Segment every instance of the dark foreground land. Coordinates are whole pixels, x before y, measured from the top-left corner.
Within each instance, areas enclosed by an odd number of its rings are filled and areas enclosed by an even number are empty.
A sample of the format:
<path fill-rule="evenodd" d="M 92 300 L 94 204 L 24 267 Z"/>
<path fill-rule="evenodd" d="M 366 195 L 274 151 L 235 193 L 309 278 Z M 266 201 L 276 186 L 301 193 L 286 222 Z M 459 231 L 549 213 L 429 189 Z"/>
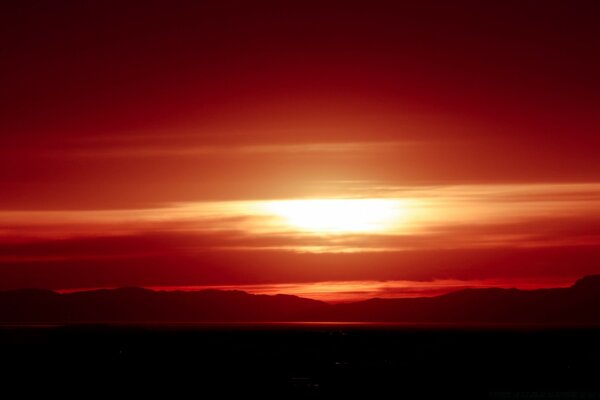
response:
<path fill-rule="evenodd" d="M 244 395 L 279 395 L 283 398 L 365 394 L 372 398 L 445 398 L 455 394 L 465 398 L 511 399 L 516 398 L 600 398 L 600 328 L 479 327 L 421 326 L 372 324 L 200 324 L 155 326 L 93 325 L 41 327 L 7 326 L 0 328 L 1 384 L 4 390 L 16 389 L 23 395 L 33 391 L 47 394 L 80 395 L 82 399 L 92 395 L 163 395 L 167 398 L 218 398 L 208 393 L 238 393 Z"/>

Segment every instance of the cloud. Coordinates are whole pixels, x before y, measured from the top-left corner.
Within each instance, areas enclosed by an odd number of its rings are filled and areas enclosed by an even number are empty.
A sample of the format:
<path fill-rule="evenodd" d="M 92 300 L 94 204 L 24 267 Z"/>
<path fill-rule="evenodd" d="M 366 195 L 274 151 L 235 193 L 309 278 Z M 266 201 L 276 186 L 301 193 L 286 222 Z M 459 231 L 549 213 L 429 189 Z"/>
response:
<path fill-rule="evenodd" d="M 412 216 L 392 230 L 365 234 L 304 232 L 282 222 L 276 216 L 265 214 L 262 201 L 179 203 L 144 209 L 120 210 L 0 211 L 0 288 L 36 286 L 62 289 L 107 286 L 263 285 L 316 282 L 469 280 L 474 281 L 502 279 L 506 282 L 538 281 L 542 279 L 574 279 L 582 275 L 600 272 L 600 207 L 596 198 L 598 184 L 576 185 L 503 185 L 403 188 L 382 191 L 392 198 L 412 199 Z M 382 285 L 380 295 L 401 295 L 402 288 Z M 347 292 L 345 296 L 361 295 L 339 287 L 336 293 Z M 373 294 L 377 291 L 371 286 L 368 293 Z M 532 200 L 527 201 L 527 193 L 532 194 Z"/>
<path fill-rule="evenodd" d="M 12 252 L 26 253 L 29 243 L 49 241 L 55 245 L 45 245 L 49 252 L 57 253 L 69 239 L 82 241 L 82 249 L 96 238 L 120 237 L 119 243 L 132 243 L 135 237 L 144 237 L 150 241 L 159 237 L 171 238 L 173 242 L 185 244 L 189 250 L 209 248 L 220 249 L 282 249 L 302 251 L 380 251 L 508 246 L 521 247 L 581 245 L 594 245 L 600 242 L 600 184 L 528 185 L 476 185 L 440 187 L 402 188 L 372 187 L 371 195 L 397 205 L 400 212 L 378 230 L 367 233 L 309 231 L 295 225 L 270 207 L 270 200 L 191 202 L 157 205 L 147 208 L 114 210 L 12 211 L 0 212 L 0 246 L 11 246 Z M 367 193 L 358 189 L 350 199 L 359 200 Z M 359 189 L 362 183 L 349 183 Z M 9 251 L 5 249 L 5 256 L 12 256 Z M 155 243 L 151 248 L 162 248 Z"/>
<path fill-rule="evenodd" d="M 54 150 L 46 155 L 57 157 L 104 157 L 108 158 L 121 157 L 129 158 L 152 157 L 195 157 L 250 158 L 273 155 L 283 155 L 297 157 L 319 155 L 333 157 L 351 154 L 383 154 L 397 151 L 400 146 L 406 148 L 426 144 L 418 141 L 406 141 L 396 142 L 392 141 L 352 142 L 345 141 L 331 142 L 324 141 L 303 143 L 229 144 L 217 143 L 212 145 L 184 144 L 179 144 L 171 142 L 150 144 L 142 137 L 138 143 L 122 144 L 118 142 L 111 146 L 107 145 L 103 147 L 91 146 L 78 149 L 63 148 Z"/>
<path fill-rule="evenodd" d="M 69 258 L 42 258 L 35 260 L 24 258 L 18 262 L 6 260 L 0 261 L 0 289 L 27 287 L 39 287 L 55 289 L 71 289 L 91 287 L 141 286 L 252 285 L 347 281 L 368 281 L 497 280 L 516 283 L 573 280 L 584 275 L 600 272 L 600 246 L 556 246 L 528 248 L 498 247 L 492 248 L 419 250 L 363 253 L 302 253 L 279 250 L 203 250 L 192 253 L 170 251 L 162 254 L 105 254 L 85 257 L 81 255 Z M 156 244 L 141 240 L 139 246 L 143 248 L 141 243 Z"/>

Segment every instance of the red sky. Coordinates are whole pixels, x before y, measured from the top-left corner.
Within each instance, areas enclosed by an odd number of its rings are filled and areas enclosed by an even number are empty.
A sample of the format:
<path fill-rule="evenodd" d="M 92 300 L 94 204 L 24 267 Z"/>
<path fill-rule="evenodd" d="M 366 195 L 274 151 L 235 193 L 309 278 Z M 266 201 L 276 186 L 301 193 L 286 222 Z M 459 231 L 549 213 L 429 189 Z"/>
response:
<path fill-rule="evenodd" d="M 265 2 L 203 2 L 41 1 L 4 7 L 0 28 L 3 40 L 0 68 L 0 289 L 37 286 L 58 289 L 131 285 L 164 286 L 240 286 L 270 292 L 272 288 L 302 293 L 318 285 L 351 292 L 402 295 L 438 290 L 442 281 L 451 286 L 493 284 L 522 286 L 564 284 L 584 274 L 600 272 L 600 112 L 600 28 L 594 1 L 547 1 Z M 334 232 L 315 228 L 312 203 L 300 203 L 301 214 L 290 216 L 280 209 L 305 199 L 352 199 L 359 208 L 339 218 L 354 228 Z M 361 222 L 353 220 L 372 199 L 383 200 L 397 211 Z M 339 209 L 335 201 L 324 216 Z"/>

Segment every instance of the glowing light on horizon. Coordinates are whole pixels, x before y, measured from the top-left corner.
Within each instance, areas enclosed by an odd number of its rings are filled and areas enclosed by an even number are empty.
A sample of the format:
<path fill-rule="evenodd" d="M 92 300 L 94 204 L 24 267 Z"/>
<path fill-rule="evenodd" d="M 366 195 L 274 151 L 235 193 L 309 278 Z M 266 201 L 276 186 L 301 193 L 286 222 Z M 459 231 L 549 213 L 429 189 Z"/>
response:
<path fill-rule="evenodd" d="M 386 231 L 395 226 L 406 213 L 406 206 L 401 200 L 393 199 L 311 199 L 307 200 L 285 200 L 268 202 L 265 206 L 267 211 L 283 219 L 286 225 L 304 231 L 318 233 L 358 233 Z"/>

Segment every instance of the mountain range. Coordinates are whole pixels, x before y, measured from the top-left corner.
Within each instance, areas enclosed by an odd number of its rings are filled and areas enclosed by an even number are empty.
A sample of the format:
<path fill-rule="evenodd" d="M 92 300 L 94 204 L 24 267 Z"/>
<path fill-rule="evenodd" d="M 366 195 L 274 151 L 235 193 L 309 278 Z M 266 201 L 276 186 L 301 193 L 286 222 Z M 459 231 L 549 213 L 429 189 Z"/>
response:
<path fill-rule="evenodd" d="M 220 322 L 372 322 L 484 324 L 600 324 L 600 274 L 580 278 L 571 287 L 531 290 L 489 288 L 465 289 L 434 297 L 384 299 L 378 298 L 349 303 L 331 304 L 320 301 L 289 295 L 257 295 L 239 291 L 204 290 L 194 291 L 157 291 L 136 287 L 60 293 L 43 289 L 24 289 L 0 292 L 0 324 L 89 323 L 175 323 Z"/>

